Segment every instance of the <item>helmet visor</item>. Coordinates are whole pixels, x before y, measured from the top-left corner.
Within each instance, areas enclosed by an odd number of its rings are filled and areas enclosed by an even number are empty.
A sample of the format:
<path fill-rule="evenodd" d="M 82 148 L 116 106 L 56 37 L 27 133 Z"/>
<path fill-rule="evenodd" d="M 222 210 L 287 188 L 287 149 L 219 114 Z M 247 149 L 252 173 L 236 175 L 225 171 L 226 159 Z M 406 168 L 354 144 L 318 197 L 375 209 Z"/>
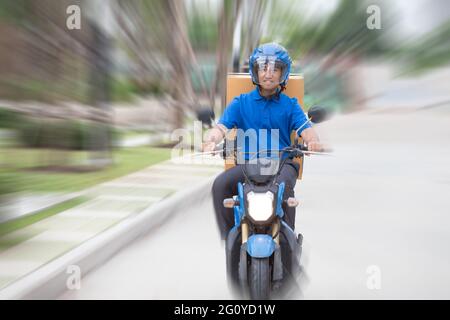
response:
<path fill-rule="evenodd" d="M 287 69 L 287 65 L 282 61 L 278 60 L 276 56 L 259 56 L 256 60 L 253 66 L 253 73 L 255 77 L 254 81 L 258 84 L 260 79 L 265 77 L 274 78 L 279 78 L 279 83 L 282 83 L 286 78 Z"/>

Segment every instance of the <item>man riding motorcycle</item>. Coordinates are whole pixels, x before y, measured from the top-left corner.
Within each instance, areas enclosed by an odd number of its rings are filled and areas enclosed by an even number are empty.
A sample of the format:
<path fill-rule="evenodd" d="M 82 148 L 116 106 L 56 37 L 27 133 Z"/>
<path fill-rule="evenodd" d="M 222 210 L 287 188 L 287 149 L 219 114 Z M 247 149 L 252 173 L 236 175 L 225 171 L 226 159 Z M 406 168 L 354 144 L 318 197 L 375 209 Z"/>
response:
<path fill-rule="evenodd" d="M 265 146 L 269 145 L 268 149 L 276 147 L 280 150 L 291 145 L 290 135 L 294 129 L 302 138 L 309 151 L 324 151 L 316 132 L 311 126 L 296 99 L 282 93 L 288 81 L 291 64 L 291 60 L 286 49 L 274 42 L 262 45 L 255 49 L 249 60 L 249 72 L 253 82 L 257 87 L 251 92 L 236 97 L 227 107 L 217 124 L 209 133 L 202 147 L 205 152 L 214 151 L 217 144 L 221 142 L 228 131 L 233 128 L 242 129 L 241 133 L 253 129 L 256 134 L 256 150 L 260 151 Z M 212 189 L 214 207 L 221 237 L 225 240 L 229 231 L 234 225 L 233 209 L 223 207 L 223 200 L 237 194 L 237 184 L 245 179 L 238 160 L 238 165 L 222 173 L 215 179 Z M 288 158 L 277 179 L 278 183 L 285 182 L 284 200 L 294 196 L 294 189 L 299 169 L 298 164 Z M 293 231 L 295 228 L 295 207 L 288 207 L 283 201 L 284 220 Z M 251 146 L 244 143 L 243 149 L 244 161 L 251 159 Z"/>

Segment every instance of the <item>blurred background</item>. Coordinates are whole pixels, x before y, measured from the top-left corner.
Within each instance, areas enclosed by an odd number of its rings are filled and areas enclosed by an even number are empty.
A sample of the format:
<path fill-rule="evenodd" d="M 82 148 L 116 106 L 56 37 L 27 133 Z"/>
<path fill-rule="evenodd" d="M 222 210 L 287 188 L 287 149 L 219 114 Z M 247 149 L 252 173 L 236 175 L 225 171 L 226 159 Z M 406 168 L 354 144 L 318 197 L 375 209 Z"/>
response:
<path fill-rule="evenodd" d="M 170 158 L 170 149 L 178 142 L 170 141 L 171 132 L 178 128 L 190 128 L 195 120 L 211 121 L 218 119 L 225 107 L 226 78 L 227 72 L 247 72 L 248 57 L 258 44 L 276 41 L 287 48 L 293 60 L 293 72 L 303 74 L 305 78 L 304 110 L 317 103 L 341 116 L 381 114 L 385 115 L 417 113 L 420 120 L 423 110 L 440 117 L 450 115 L 450 2 L 446 0 L 381 1 L 337 0 L 130 0 L 1 0 L 0 5 L 0 223 L 61 201 L 72 207 L 84 201 L 76 197 L 67 202 L 67 195 Z M 380 29 L 370 29 L 366 22 L 373 13 L 366 10 L 372 4 L 380 9 Z M 79 28 L 69 28 L 70 22 L 76 21 L 76 11 L 67 11 L 73 5 L 80 7 Z M 444 150 L 448 150 L 448 131 L 441 131 L 440 136 Z M 6 234 L 11 230 L 9 226 L 0 230 Z M 365 132 L 362 124 L 355 132 Z M 375 122 L 374 126 L 383 129 L 383 124 Z M 418 119 L 416 128 L 424 124 Z"/>
<path fill-rule="evenodd" d="M 413 105 L 425 107 L 448 103 L 450 6 L 446 0 L 421 1 L 357 1 L 353 0 L 311 1 L 199 0 L 177 1 L 150 0 L 114 1 L 3 0 L 0 5 L 0 136 L 2 148 L 1 194 L 33 188 L 33 183 L 22 170 L 38 168 L 51 171 L 102 170 L 114 161 L 113 147 L 168 144 L 167 134 L 196 118 L 208 119 L 211 110 L 218 118 L 224 108 L 226 72 L 245 72 L 250 53 L 260 43 L 275 41 L 287 47 L 294 61 L 293 72 L 303 73 L 305 77 L 305 109 L 314 104 L 321 104 L 337 112 L 350 112 L 372 107 Z M 366 22 L 370 14 L 366 12 L 369 5 L 378 5 L 381 29 L 368 29 Z M 67 23 L 74 15 L 66 9 L 73 4 L 80 8 L 79 29 L 69 29 Z M 423 86 L 423 79 L 432 86 Z M 16 161 L 17 157 L 29 162 Z"/>

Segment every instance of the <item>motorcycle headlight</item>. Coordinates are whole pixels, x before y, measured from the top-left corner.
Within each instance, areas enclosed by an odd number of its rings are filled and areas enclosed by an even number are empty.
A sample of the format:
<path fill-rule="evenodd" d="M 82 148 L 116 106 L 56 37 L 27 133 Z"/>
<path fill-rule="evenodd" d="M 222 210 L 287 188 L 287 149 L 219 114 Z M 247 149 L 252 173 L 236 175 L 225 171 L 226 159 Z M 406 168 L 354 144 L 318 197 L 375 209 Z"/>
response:
<path fill-rule="evenodd" d="M 272 216 L 273 212 L 273 205 L 274 195 L 272 192 L 268 191 L 264 193 L 256 193 L 252 191 L 247 194 L 248 208 L 248 213 L 251 218 L 256 221 L 261 222 L 268 220 Z"/>

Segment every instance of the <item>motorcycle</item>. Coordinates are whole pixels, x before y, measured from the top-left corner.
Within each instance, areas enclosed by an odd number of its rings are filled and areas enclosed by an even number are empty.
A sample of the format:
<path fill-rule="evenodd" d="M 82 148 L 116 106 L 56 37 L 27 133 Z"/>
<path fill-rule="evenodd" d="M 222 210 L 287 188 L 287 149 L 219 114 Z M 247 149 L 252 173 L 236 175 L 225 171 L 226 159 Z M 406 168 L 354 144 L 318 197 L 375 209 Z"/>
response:
<path fill-rule="evenodd" d="M 302 157 L 306 154 L 327 154 L 320 152 L 310 152 L 305 145 L 298 144 L 297 139 L 293 146 L 287 147 L 281 150 L 263 150 L 255 153 L 255 157 L 241 165 L 245 179 L 243 183 L 239 182 L 237 188 L 238 194 L 231 198 L 223 199 L 224 207 L 233 209 L 234 215 L 234 225 L 227 235 L 225 247 L 226 251 L 227 276 L 232 288 L 241 296 L 255 300 L 263 300 L 270 299 L 275 294 L 283 294 L 292 285 L 296 286 L 301 270 L 300 259 L 302 251 L 303 236 L 294 232 L 283 220 L 284 212 L 283 203 L 289 207 L 297 207 L 298 201 L 291 197 L 283 200 L 285 186 L 284 182 L 277 183 L 277 178 L 286 162 L 296 157 Z M 317 123 L 326 119 L 325 110 L 319 107 L 312 107 L 308 113 L 309 122 Z M 269 157 L 258 157 L 263 153 L 269 152 L 278 154 L 275 158 Z"/>

